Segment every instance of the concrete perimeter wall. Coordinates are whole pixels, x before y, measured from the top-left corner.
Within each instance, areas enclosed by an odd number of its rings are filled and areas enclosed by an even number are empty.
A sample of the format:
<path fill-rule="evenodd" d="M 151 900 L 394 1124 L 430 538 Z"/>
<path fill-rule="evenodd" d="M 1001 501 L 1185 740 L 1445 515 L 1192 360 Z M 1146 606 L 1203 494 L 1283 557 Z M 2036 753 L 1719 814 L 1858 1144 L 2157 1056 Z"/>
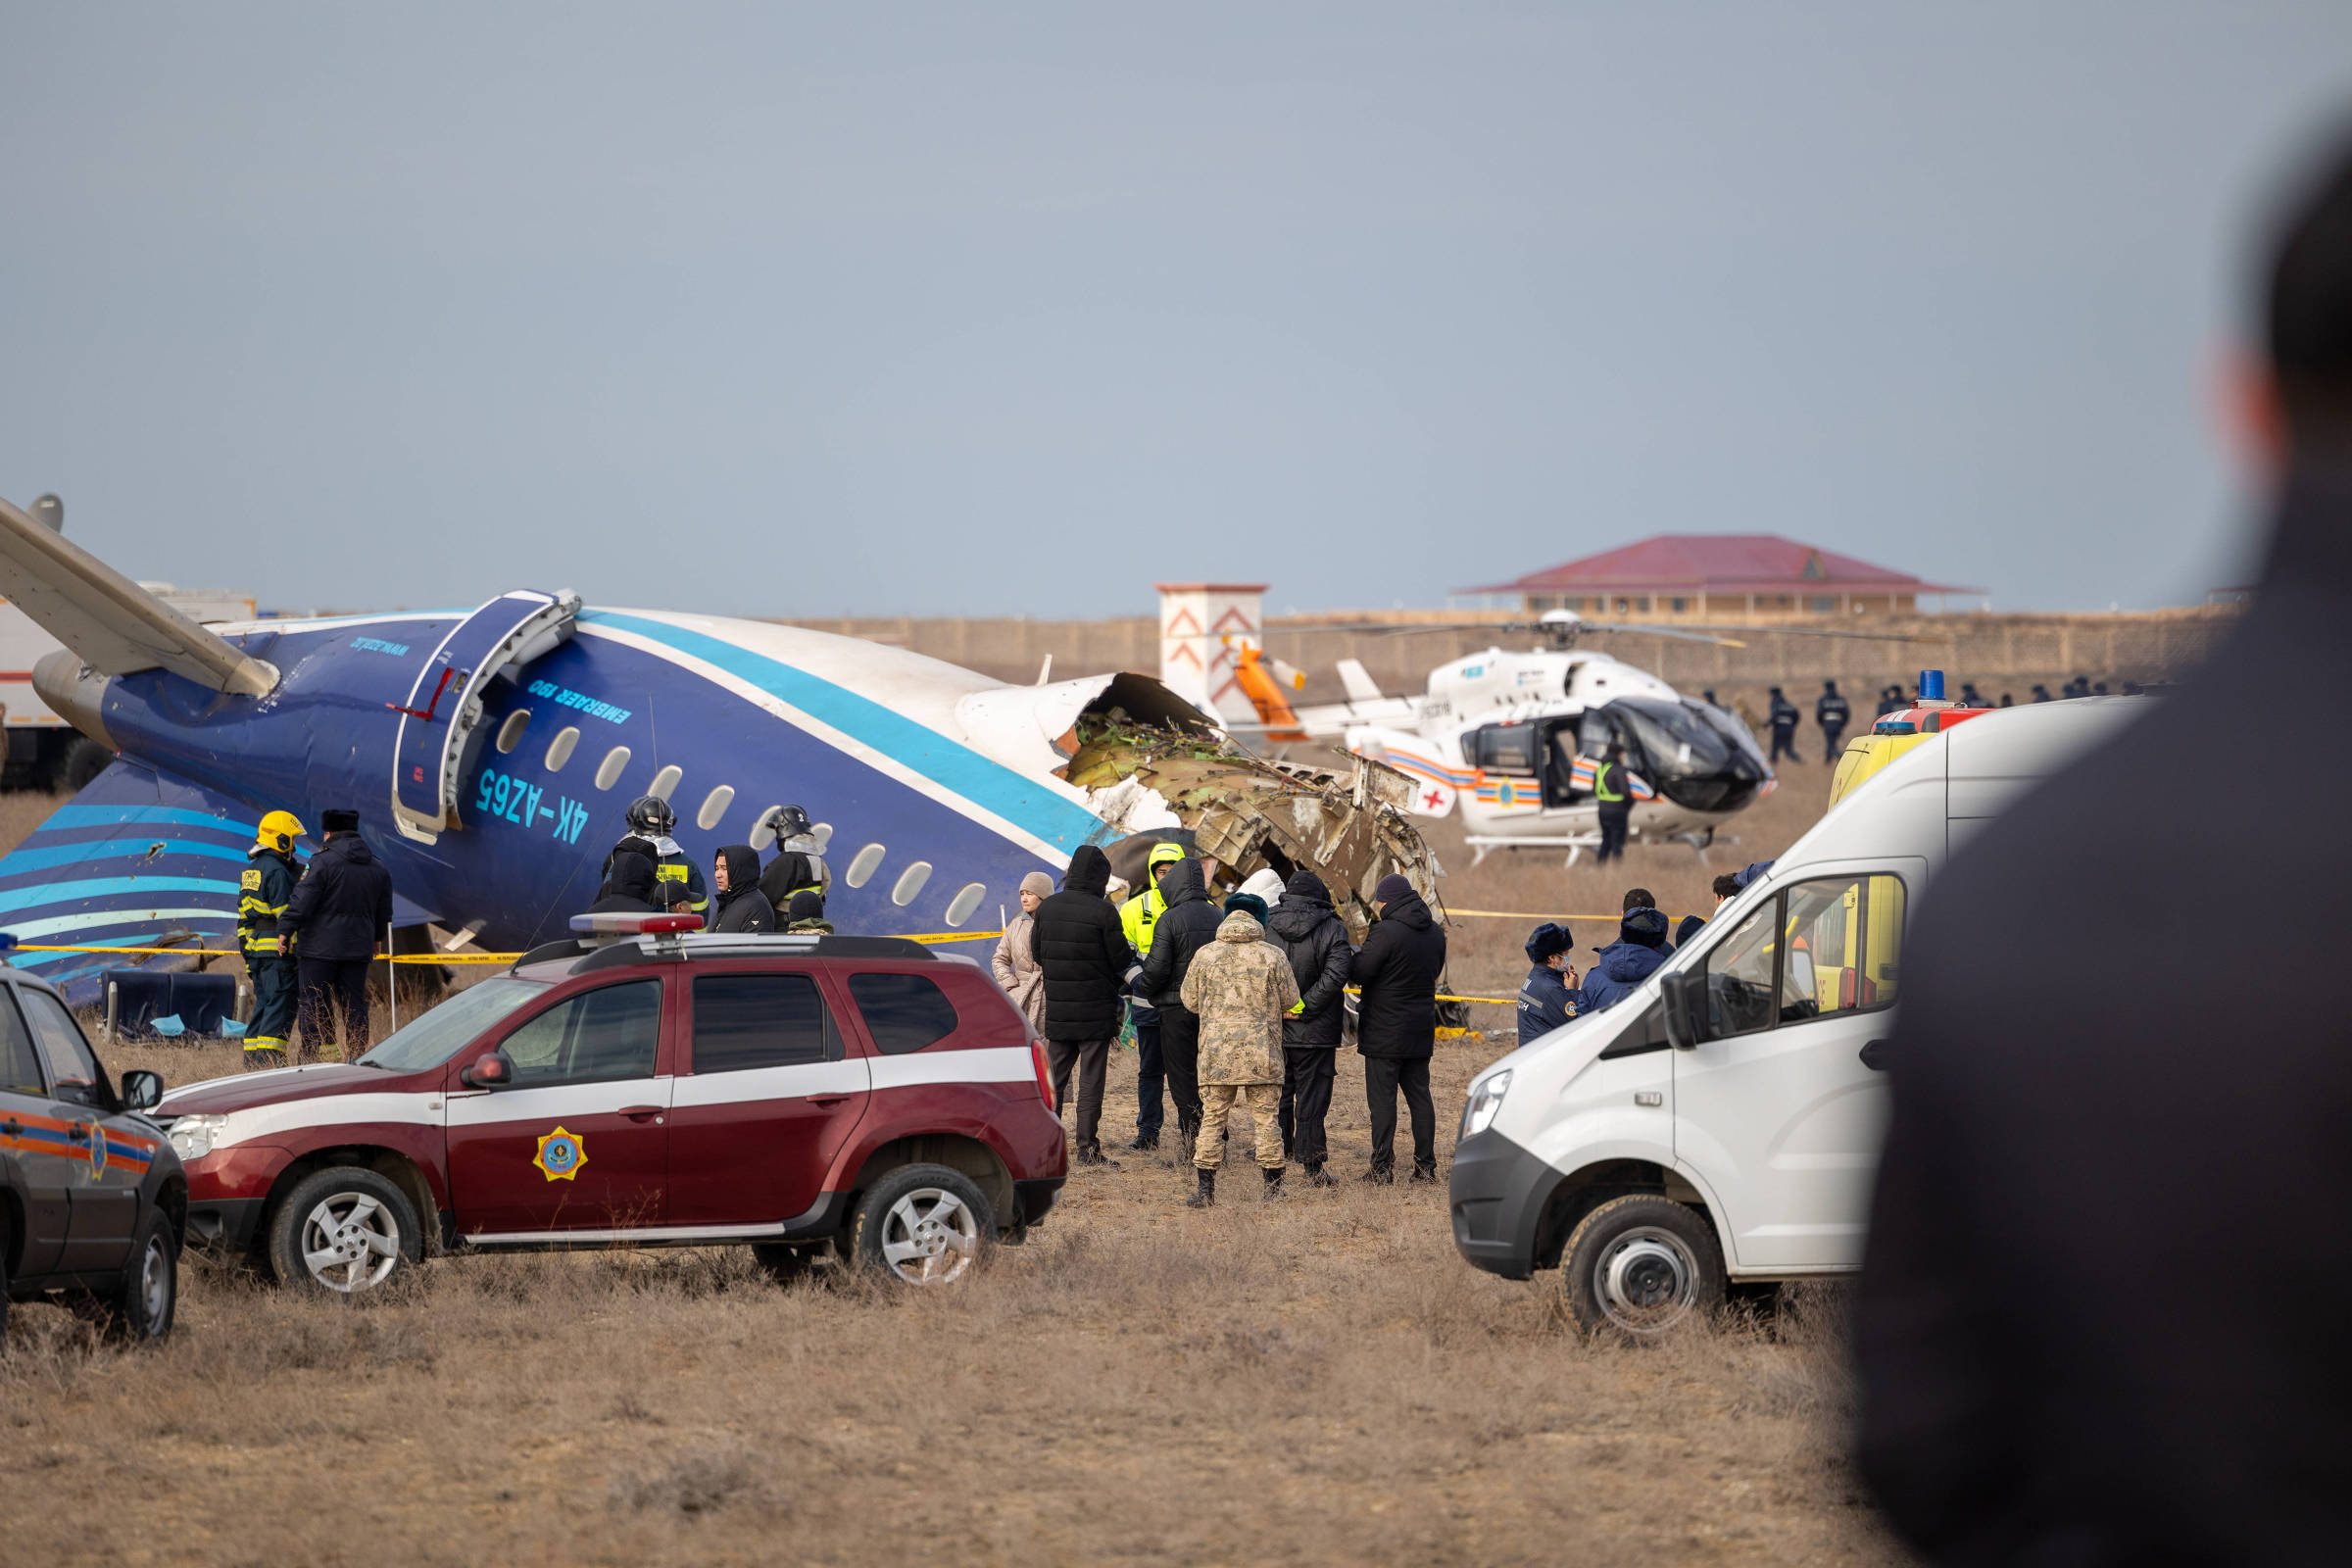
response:
<path fill-rule="evenodd" d="M 1586 645 L 1607 652 L 1692 693 L 1711 687 L 1726 699 L 1780 683 L 1800 699 L 1833 676 L 1851 694 L 1866 695 L 1929 666 L 1945 669 L 1955 696 L 1961 680 L 1973 680 L 1990 698 L 2008 689 L 2022 702 L 2036 680 L 2055 689 L 2078 673 L 2110 683 L 2176 679 L 2204 659 L 2232 625 L 2235 612 L 2226 607 L 2137 612 L 2011 614 L 1960 613 L 1869 620 L 1871 631 L 1901 633 L 1911 641 L 1806 635 L 1794 628 L 1744 627 L 1725 633 L 1747 644 L 1739 650 L 1642 633 L 1589 633 Z M 1091 621 L 1007 618 L 797 618 L 790 623 L 904 647 L 1012 682 L 1033 682 L 1049 653 L 1056 679 L 1116 670 L 1158 673 L 1157 622 L 1142 616 Z M 1415 623 L 1465 617 L 1407 612 L 1348 616 L 1348 631 L 1316 623 L 1336 617 L 1275 618 L 1266 625 L 1268 651 L 1307 672 L 1304 704 L 1339 701 L 1336 661 L 1353 656 L 1392 696 L 1421 692 L 1430 668 L 1495 645 L 1514 648 L 1534 645 L 1529 635 L 1413 628 Z M 1395 624 L 1395 631 L 1352 629 L 1374 622 Z"/>

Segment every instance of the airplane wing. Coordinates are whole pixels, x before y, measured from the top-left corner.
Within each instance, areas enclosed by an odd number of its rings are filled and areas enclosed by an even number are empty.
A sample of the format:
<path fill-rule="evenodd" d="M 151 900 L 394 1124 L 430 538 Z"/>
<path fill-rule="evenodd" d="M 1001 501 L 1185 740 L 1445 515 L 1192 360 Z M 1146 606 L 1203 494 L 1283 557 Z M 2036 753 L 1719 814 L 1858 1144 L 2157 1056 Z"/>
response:
<path fill-rule="evenodd" d="M 0 592 L 93 669 L 117 675 L 160 667 L 215 690 L 248 696 L 264 696 L 275 686 L 279 672 L 268 662 L 249 656 L 10 503 L 0 499 Z"/>
<path fill-rule="evenodd" d="M 234 948 L 239 880 L 261 814 L 241 803 L 132 761 L 118 760 L 0 860 L 0 929 L 22 944 L 100 947 Z M 15 953 L 9 961 L 60 987 L 73 1006 L 96 1005 L 103 999 L 103 971 L 118 967 L 186 968 L 199 960 L 172 954 Z M 395 924 L 422 923 L 435 916 L 395 897 Z"/>

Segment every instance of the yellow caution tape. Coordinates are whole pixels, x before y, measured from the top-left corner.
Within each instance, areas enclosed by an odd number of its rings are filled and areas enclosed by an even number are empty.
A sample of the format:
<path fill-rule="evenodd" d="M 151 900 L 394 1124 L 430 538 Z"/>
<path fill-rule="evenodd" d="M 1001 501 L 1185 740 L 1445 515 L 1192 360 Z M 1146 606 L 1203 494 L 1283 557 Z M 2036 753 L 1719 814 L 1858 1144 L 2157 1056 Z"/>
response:
<path fill-rule="evenodd" d="M 1519 919 L 1538 921 L 1555 921 L 1572 920 L 1604 921 L 1611 924 L 1620 923 L 1623 913 L 1599 914 L 1563 914 L 1544 912 L 1499 911 L 1454 908 L 1449 906 L 1445 911 L 1448 916 Z"/>

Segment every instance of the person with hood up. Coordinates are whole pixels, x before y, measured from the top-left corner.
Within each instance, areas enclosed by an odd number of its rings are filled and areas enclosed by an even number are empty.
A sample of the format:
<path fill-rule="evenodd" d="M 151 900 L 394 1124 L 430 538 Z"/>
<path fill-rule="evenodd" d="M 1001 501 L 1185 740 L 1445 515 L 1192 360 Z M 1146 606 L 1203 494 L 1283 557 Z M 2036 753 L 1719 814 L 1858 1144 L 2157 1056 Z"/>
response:
<path fill-rule="evenodd" d="M 651 913 L 655 907 L 651 901 L 656 887 L 656 867 L 651 859 L 633 851 L 619 851 L 612 857 L 606 879 L 606 893 L 589 906 L 588 913 Z"/>
<path fill-rule="evenodd" d="M 1311 1186 L 1329 1186 L 1325 1126 L 1336 1078 L 1336 1056 L 1343 1035 L 1345 992 L 1353 952 L 1325 883 L 1310 869 L 1294 872 L 1266 925 L 1272 939 L 1284 949 L 1299 998 L 1283 1021 L 1283 1084 L 1278 1120 L 1286 1152 L 1298 1159 Z"/>
<path fill-rule="evenodd" d="M 1570 932 L 1555 922 L 1547 922 L 1534 929 L 1524 947 L 1534 965 L 1517 998 L 1517 1044 L 1523 1048 L 1577 1016 L 1574 995 L 1578 975 L 1567 959 L 1573 946 Z"/>
<path fill-rule="evenodd" d="M 360 836 L 357 810 L 329 809 L 320 814 L 324 842 L 291 895 L 279 923 L 280 934 L 296 954 L 300 988 L 299 1033 L 305 1049 L 325 1060 L 325 1044 L 334 1039 L 345 1059 L 354 1059 L 368 1049 L 369 1026 L 368 988 L 369 969 L 392 920 L 392 878 Z"/>
<path fill-rule="evenodd" d="M 658 880 L 682 886 L 686 892 L 683 910 L 709 916 L 708 895 L 703 875 L 671 835 L 676 820 L 674 809 L 663 797 L 650 795 L 637 798 L 626 809 L 625 818 L 630 833 L 616 843 L 605 861 L 603 892 L 608 892 L 612 858 L 625 851 L 644 855 L 655 863 Z M 657 905 L 669 904 L 667 899 L 656 899 Z"/>
<path fill-rule="evenodd" d="M 1165 1069 L 1157 1010 L 1140 993 L 1134 1000 L 1131 1016 L 1136 1032 L 1138 1054 L 1137 1080 L 1138 1116 L 1136 1138 L 1126 1147 L 1138 1152 L 1156 1150 L 1164 1124 Z M 1150 954 L 1153 927 L 1167 903 L 1162 885 L 1168 868 L 1187 858 L 1183 845 L 1168 840 L 1154 845 L 1148 856 L 1144 890 L 1120 903 L 1121 926 L 1139 964 Z"/>
<path fill-rule="evenodd" d="M 1623 913 L 1619 940 L 1596 950 L 1598 956 L 1582 988 L 1570 994 L 1576 1015 L 1582 1016 L 1607 1009 L 1635 990 L 1667 959 L 1668 918 L 1656 908 L 1641 907 Z"/>
<path fill-rule="evenodd" d="M 1446 940 L 1421 897 L 1402 874 L 1391 873 L 1381 878 L 1373 893 L 1378 919 L 1349 965 L 1350 982 L 1359 988 L 1358 1052 L 1363 1056 L 1373 1153 L 1364 1180 L 1380 1183 L 1394 1182 L 1396 1098 L 1401 1091 L 1408 1108 L 1414 1149 L 1414 1181 L 1436 1180 L 1434 1108 L 1430 1092 L 1430 1058 L 1434 1052 L 1437 988 L 1445 966 Z"/>
<path fill-rule="evenodd" d="M 1200 1020 L 1180 995 L 1185 975 L 1196 955 L 1215 940 L 1222 916 L 1207 900 L 1202 862 L 1190 858 L 1177 860 L 1161 878 L 1160 888 L 1166 904 L 1153 922 L 1151 947 L 1144 960 L 1136 988 L 1159 1013 L 1160 1050 L 1169 1092 L 1178 1115 L 1181 1150 L 1189 1152 L 1201 1124 L 1202 1102 L 1197 1077 Z"/>
<path fill-rule="evenodd" d="M 819 893 L 806 890 L 793 894 L 785 913 L 787 934 L 833 934 L 835 929 L 826 917 L 824 897 Z"/>
<path fill-rule="evenodd" d="M 760 869 L 758 852 L 747 844 L 721 847 L 715 854 L 712 884 L 716 897 L 710 928 L 720 933 L 773 933 L 779 928 L 775 909 L 760 887 Z"/>
<path fill-rule="evenodd" d="M 999 984 L 1035 1030 L 1042 1032 L 1046 1014 L 1042 973 L 1033 951 L 1034 914 L 1053 891 L 1052 878 L 1043 870 L 1026 873 L 1018 889 L 1020 911 L 1011 917 L 992 956 L 992 971 Z"/>
<path fill-rule="evenodd" d="M 1102 849 L 1082 843 L 1073 853 L 1061 891 L 1043 900 L 1032 916 L 1031 945 L 1045 996 L 1045 1036 L 1056 1108 L 1065 1103 L 1073 1069 L 1078 1075 L 1078 1098 L 1073 1128 L 1078 1164 L 1116 1166 L 1102 1153 L 1098 1133 L 1109 1047 L 1120 1031 L 1122 997 L 1136 962 L 1122 931 L 1119 913 L 1103 898 L 1111 867 Z"/>
<path fill-rule="evenodd" d="M 1237 1101 L 1248 1107 L 1253 1119 L 1256 1155 L 1268 1197 L 1280 1195 L 1285 1161 L 1277 1123 L 1283 1019 L 1300 999 L 1289 961 L 1247 906 L 1263 903 L 1252 895 L 1236 893 L 1210 943 L 1192 957 L 1180 984 L 1180 1001 L 1199 1020 L 1199 1079 L 1203 1110 L 1192 1151 L 1199 1185 L 1187 1205 L 1203 1208 L 1212 1202 L 1229 1114 Z M 1168 916 L 1162 916 L 1160 934 L 1168 933 Z"/>
<path fill-rule="evenodd" d="M 1254 896 L 1262 902 L 1269 912 L 1278 907 L 1286 890 L 1284 876 L 1268 866 L 1253 873 L 1242 883 L 1240 891 Z"/>

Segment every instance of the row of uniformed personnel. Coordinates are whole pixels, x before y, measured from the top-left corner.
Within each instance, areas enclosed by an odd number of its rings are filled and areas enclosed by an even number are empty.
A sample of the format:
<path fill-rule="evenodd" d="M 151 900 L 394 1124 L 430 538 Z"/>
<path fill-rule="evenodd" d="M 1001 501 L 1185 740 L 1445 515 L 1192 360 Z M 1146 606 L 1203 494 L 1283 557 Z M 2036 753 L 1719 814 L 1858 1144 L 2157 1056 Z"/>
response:
<path fill-rule="evenodd" d="M 832 931 L 824 916 L 824 895 L 829 878 L 808 812 L 798 805 L 778 808 L 764 822 L 773 831 L 779 852 L 762 870 L 757 850 L 747 844 L 721 846 L 714 855 L 710 886 L 672 836 L 676 814 L 666 799 L 650 795 L 634 800 L 624 815 L 630 832 L 616 843 L 604 863 L 598 898 L 588 912 L 653 912 L 665 909 L 702 915 L 709 930 L 727 933 Z"/>

